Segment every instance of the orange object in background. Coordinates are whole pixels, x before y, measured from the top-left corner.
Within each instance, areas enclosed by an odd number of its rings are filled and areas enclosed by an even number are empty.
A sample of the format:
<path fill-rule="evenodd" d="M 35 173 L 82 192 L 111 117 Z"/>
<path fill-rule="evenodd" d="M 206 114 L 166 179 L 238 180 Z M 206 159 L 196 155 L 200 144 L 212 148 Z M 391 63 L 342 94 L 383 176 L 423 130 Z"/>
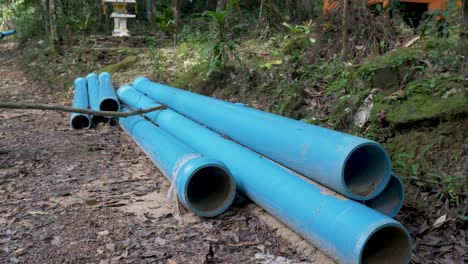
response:
<path fill-rule="evenodd" d="M 400 3 L 426 4 L 427 4 L 427 11 L 441 10 L 445 10 L 446 8 L 446 4 L 447 0 L 400 0 Z M 337 1 L 329 0 L 325 0 L 324 3 L 324 11 L 330 11 L 334 9 L 339 6 L 340 1 L 336 0 Z M 370 5 L 381 3 L 385 8 L 388 4 L 390 0 L 370 0 L 368 1 Z M 460 0 L 457 2 L 457 6 L 461 7 L 461 5 L 462 1 Z"/>

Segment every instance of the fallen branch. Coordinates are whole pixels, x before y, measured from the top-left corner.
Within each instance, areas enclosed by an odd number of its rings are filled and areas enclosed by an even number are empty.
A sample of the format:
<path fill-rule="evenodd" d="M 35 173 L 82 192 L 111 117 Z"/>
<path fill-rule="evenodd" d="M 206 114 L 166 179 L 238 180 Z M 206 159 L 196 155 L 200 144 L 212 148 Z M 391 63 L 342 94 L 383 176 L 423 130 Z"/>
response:
<path fill-rule="evenodd" d="M 159 110 L 166 109 L 167 107 L 162 105 L 162 106 L 155 107 L 146 109 L 140 109 L 132 111 L 126 112 L 101 111 L 97 111 L 88 109 L 77 108 L 55 105 L 44 104 L 24 103 L 16 103 L 0 102 L 0 109 L 4 108 L 5 109 L 17 109 L 40 110 L 46 110 L 57 111 L 78 113 L 92 115 L 96 116 L 117 117 L 127 117 L 136 115 L 140 115 Z"/>

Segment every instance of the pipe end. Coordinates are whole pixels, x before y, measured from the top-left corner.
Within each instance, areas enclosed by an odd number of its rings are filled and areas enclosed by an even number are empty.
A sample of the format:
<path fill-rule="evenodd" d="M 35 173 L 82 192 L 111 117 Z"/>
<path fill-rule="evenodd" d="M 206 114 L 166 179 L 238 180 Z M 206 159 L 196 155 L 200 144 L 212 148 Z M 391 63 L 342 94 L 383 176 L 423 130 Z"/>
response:
<path fill-rule="evenodd" d="M 200 157 L 188 161 L 183 164 L 176 177 L 176 188 L 179 197 L 184 206 L 196 214 L 203 217 L 213 217 L 223 213 L 229 208 L 235 198 L 236 186 L 232 176 L 225 165 L 216 160 Z"/>
<path fill-rule="evenodd" d="M 392 218 L 396 216 L 400 210 L 403 204 L 404 198 L 404 186 L 402 182 L 398 176 L 393 173 L 389 182 L 383 191 L 377 196 L 372 199 L 368 200 L 364 202 L 365 205 L 386 215 Z"/>
<path fill-rule="evenodd" d="M 365 200 L 373 198 L 383 191 L 389 180 L 391 175 L 391 161 L 389 155 L 381 145 L 375 142 L 368 142 L 370 143 L 361 144 L 350 152 L 345 161 L 343 168 L 343 179 L 345 187 L 347 190 L 347 196 L 356 200 Z"/>
<path fill-rule="evenodd" d="M 72 116 L 70 124 L 72 129 L 79 130 L 77 129 L 89 128 L 91 127 L 91 123 L 90 119 L 88 115 L 78 114 L 76 114 Z"/>
<path fill-rule="evenodd" d="M 115 112 L 119 111 L 120 107 L 120 105 L 118 101 L 112 98 L 107 98 L 103 100 L 102 100 L 99 105 L 99 109 L 102 111 L 111 111 Z"/>
<path fill-rule="evenodd" d="M 109 118 L 108 117 L 100 116 L 92 116 L 91 121 L 92 121 L 92 125 L 95 126 L 100 123 L 107 123 L 109 122 Z"/>
<path fill-rule="evenodd" d="M 393 264 L 404 264 L 409 263 L 412 250 L 412 245 L 411 238 L 407 230 L 399 224 L 391 224 L 384 226 L 374 232 L 367 240 L 361 252 L 360 259 L 360 263 L 365 264 L 380 264 L 384 263 Z"/>

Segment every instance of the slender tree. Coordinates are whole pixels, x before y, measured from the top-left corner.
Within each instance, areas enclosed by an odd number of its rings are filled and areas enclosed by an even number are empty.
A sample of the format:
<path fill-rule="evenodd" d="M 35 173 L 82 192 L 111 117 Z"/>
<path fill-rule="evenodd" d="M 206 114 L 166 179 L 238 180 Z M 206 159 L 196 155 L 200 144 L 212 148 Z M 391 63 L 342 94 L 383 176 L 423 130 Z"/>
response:
<path fill-rule="evenodd" d="M 181 25 L 181 17 L 180 10 L 181 6 L 180 4 L 180 0 L 174 0 L 173 3 L 174 18 L 175 22 L 175 29 L 176 33 L 178 33 L 180 29 Z"/>
<path fill-rule="evenodd" d="M 349 4 L 348 0 L 343 0 L 342 9 L 342 30 L 341 41 L 342 43 L 341 56 L 343 60 L 346 60 L 348 56 L 349 51 L 348 47 L 349 39 L 349 16 L 348 18 L 349 10 Z"/>
<path fill-rule="evenodd" d="M 461 72 L 465 77 L 466 78 L 468 78 L 468 0 L 463 0 L 462 7 L 461 29 L 460 32 L 460 46 L 461 52 L 464 57 L 463 61 L 460 68 Z"/>
<path fill-rule="evenodd" d="M 57 32 L 56 13 L 56 4 L 55 0 L 49 0 L 49 24 L 50 28 L 49 35 L 50 44 L 54 47 L 56 46 L 57 40 Z"/>

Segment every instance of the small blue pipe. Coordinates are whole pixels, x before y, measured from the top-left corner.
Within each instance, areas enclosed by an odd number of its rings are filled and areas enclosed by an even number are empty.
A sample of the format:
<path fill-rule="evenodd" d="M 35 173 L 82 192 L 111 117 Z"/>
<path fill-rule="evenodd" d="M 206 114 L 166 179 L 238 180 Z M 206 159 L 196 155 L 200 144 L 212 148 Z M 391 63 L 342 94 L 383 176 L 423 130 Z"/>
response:
<path fill-rule="evenodd" d="M 319 185 L 312 181 L 277 165 L 268 159 L 236 143 L 169 109 L 146 113 L 148 118 L 155 122 L 159 127 L 206 156 L 215 157 L 225 164 L 232 173 L 239 191 L 246 195 L 267 211 L 332 258 L 341 263 L 408 263 L 411 255 L 411 239 L 406 229 L 398 222 L 357 202 L 353 201 Z M 130 86 L 122 86 L 117 93 L 120 100 L 133 109 L 154 107 L 159 105 Z"/>
<path fill-rule="evenodd" d="M 389 182 L 385 188 L 383 192 L 376 197 L 372 199 L 363 202 L 365 205 L 386 215 L 393 218 L 397 215 L 401 208 L 402 208 L 405 195 L 404 186 L 399 176 L 393 173 L 391 178 Z"/>
<path fill-rule="evenodd" d="M 80 77 L 75 80 L 74 85 L 75 85 L 74 92 L 74 97 L 72 106 L 73 108 L 88 109 L 89 105 L 88 100 L 88 96 L 86 84 L 86 80 Z M 75 129 L 79 129 L 88 128 L 91 126 L 91 121 L 89 115 L 77 113 L 71 113 L 70 124 L 71 128 Z"/>
<path fill-rule="evenodd" d="M 99 98 L 99 109 L 102 111 L 119 111 L 120 107 L 120 104 L 113 86 L 112 83 L 112 75 L 107 72 L 102 72 L 99 76 L 99 87 L 100 91 Z"/>
<path fill-rule="evenodd" d="M 391 172 L 391 160 L 384 148 L 376 142 L 320 127 L 311 125 L 291 119 L 239 105 L 200 95 L 152 82 L 145 78 L 140 77 L 134 81 L 133 86 L 139 91 L 174 110 L 194 120 L 275 161 L 354 200 L 365 200 L 373 198 L 383 191 L 390 178 Z"/>
<path fill-rule="evenodd" d="M 16 30 L 7 30 L 9 31 L 0 32 L 0 39 L 4 38 L 4 37 L 12 35 L 16 33 Z"/>
<path fill-rule="evenodd" d="M 224 164 L 216 160 L 210 158 L 204 157 L 145 119 L 140 116 L 131 116 L 126 118 L 120 118 L 119 122 L 121 126 L 150 158 L 153 162 L 166 177 L 170 182 L 175 181 L 175 187 L 180 201 L 186 208 L 198 215 L 204 217 L 212 217 L 220 214 L 227 210 L 234 200 L 236 190 L 234 181 L 229 171 Z"/>
<path fill-rule="evenodd" d="M 95 111 L 100 111 L 100 106 L 99 108 L 100 100 L 99 102 L 100 93 L 100 89 L 98 75 L 95 73 L 91 73 L 86 76 L 88 90 L 88 94 L 90 106 L 91 109 Z M 92 116 L 92 125 L 96 126 L 99 123 L 107 123 L 109 122 L 109 118 L 102 116 Z"/>

